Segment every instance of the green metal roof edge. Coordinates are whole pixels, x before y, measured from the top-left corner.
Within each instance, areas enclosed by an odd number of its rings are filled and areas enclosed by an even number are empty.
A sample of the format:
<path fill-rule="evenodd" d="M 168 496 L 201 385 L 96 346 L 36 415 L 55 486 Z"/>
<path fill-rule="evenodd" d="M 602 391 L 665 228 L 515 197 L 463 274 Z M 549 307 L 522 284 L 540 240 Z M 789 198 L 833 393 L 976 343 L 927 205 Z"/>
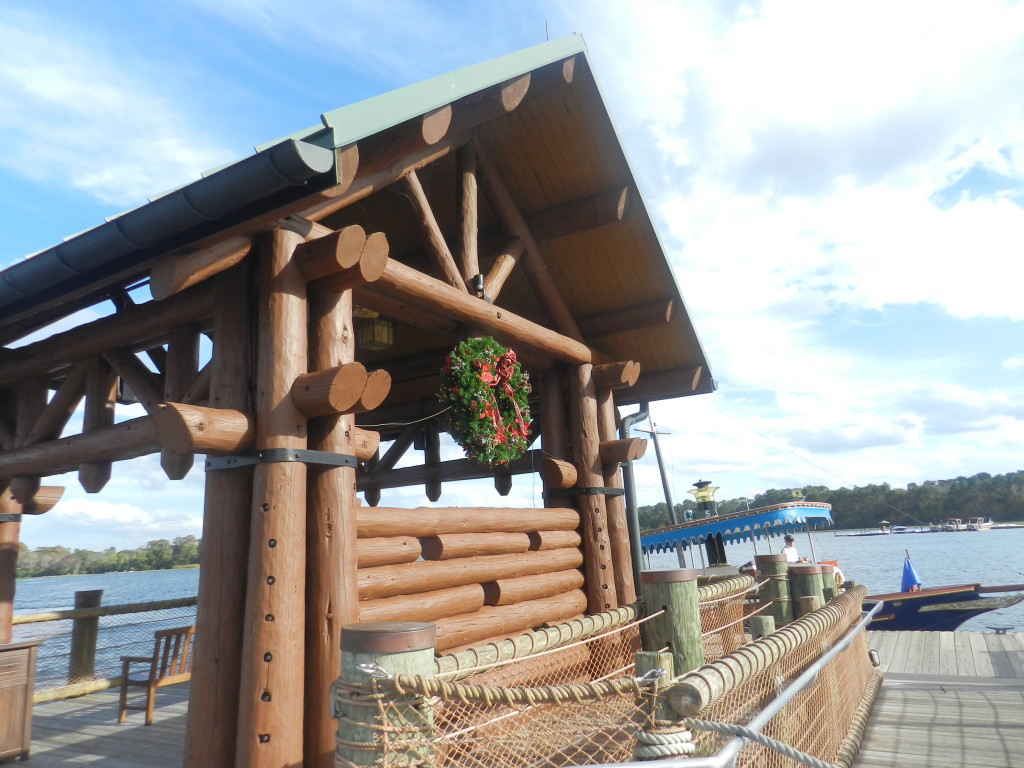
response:
<path fill-rule="evenodd" d="M 257 153 L 288 139 L 302 140 L 324 146 L 323 139 L 333 139 L 335 148 L 342 147 L 429 112 L 459 99 L 573 55 L 588 53 L 582 35 L 574 33 L 568 36 L 540 44 L 404 87 L 322 114 L 322 126 L 311 127 L 256 146 Z M 325 127 L 334 131 L 323 134 Z"/>

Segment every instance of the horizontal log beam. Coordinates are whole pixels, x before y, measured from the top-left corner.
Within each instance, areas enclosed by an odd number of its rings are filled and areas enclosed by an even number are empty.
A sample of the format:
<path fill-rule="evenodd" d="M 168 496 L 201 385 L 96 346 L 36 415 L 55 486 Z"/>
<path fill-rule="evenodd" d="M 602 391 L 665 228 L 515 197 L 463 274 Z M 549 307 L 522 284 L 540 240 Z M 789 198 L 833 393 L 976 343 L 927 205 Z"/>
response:
<path fill-rule="evenodd" d="M 446 617 L 475 612 L 484 606 L 484 590 L 480 584 L 470 584 L 411 596 L 404 596 L 362 601 L 359 606 L 359 622 L 404 621 L 432 622 Z"/>
<path fill-rule="evenodd" d="M 341 229 L 307 241 L 297 246 L 293 257 L 304 279 L 309 282 L 332 275 L 351 268 L 357 264 L 366 245 L 367 236 L 362 226 L 351 225 Z M 315 231 L 310 234 L 320 234 Z"/>
<path fill-rule="evenodd" d="M 356 262 L 333 273 L 319 278 L 309 283 L 309 291 L 323 291 L 340 293 L 377 280 L 383 273 L 389 260 L 389 248 L 386 236 L 381 232 L 375 232 L 368 236 Z"/>
<path fill-rule="evenodd" d="M 359 570 L 358 578 L 360 599 L 375 599 L 400 595 L 417 594 L 450 587 L 575 568 L 582 564 L 583 556 L 579 549 L 567 549 L 504 555 L 483 556 L 446 561 L 423 561 L 400 565 L 379 567 Z"/>
<path fill-rule="evenodd" d="M 633 387 L 614 390 L 614 400 L 616 405 L 625 405 L 649 401 L 690 395 L 713 390 L 709 382 L 707 387 L 704 380 L 705 373 L 702 366 L 689 366 L 665 371 L 646 372 Z"/>
<path fill-rule="evenodd" d="M 605 465 L 617 464 L 640 459 L 645 453 L 647 442 L 644 438 L 629 438 L 601 442 L 599 448 L 599 455 L 601 463 Z"/>
<path fill-rule="evenodd" d="M 460 533 L 502 532 L 507 533 L 558 530 L 575 530 L 579 525 L 579 511 L 568 508 L 455 508 L 425 507 L 414 509 L 380 507 L 372 509 L 362 508 L 357 509 L 357 535 L 361 538 L 408 535 L 421 537 Z"/>
<path fill-rule="evenodd" d="M 640 364 L 635 361 L 623 361 L 594 366 L 592 376 L 596 387 L 619 388 L 633 386 L 639 378 L 640 372 Z"/>
<path fill-rule="evenodd" d="M 367 461 L 373 458 L 377 453 L 381 439 L 381 433 L 358 427 L 352 427 L 352 444 L 353 454 L 361 461 Z"/>
<path fill-rule="evenodd" d="M 542 461 L 539 469 L 545 488 L 556 489 L 566 489 L 574 487 L 577 481 L 577 471 L 575 465 L 569 462 L 546 456 Z"/>
<path fill-rule="evenodd" d="M 21 505 L 21 511 L 24 514 L 35 515 L 41 515 L 51 510 L 57 503 L 62 498 L 65 488 L 61 486 L 40 486 L 31 500 Z"/>
<path fill-rule="evenodd" d="M 576 531 L 563 530 L 565 531 L 534 531 L 529 533 L 530 543 L 530 550 L 539 551 L 580 546 L 582 540 L 580 534 Z"/>
<path fill-rule="evenodd" d="M 290 394 L 292 402 L 301 413 L 308 418 L 349 413 L 353 411 L 359 403 L 367 383 L 367 371 L 360 362 L 352 362 L 322 371 L 307 373 L 300 376 L 293 383 Z"/>
<path fill-rule="evenodd" d="M 9 359 L 0 370 L 0 387 L 6 387 L 33 377 L 46 374 L 68 364 L 93 358 L 107 351 L 128 347 L 136 347 L 144 341 L 167 337 L 170 328 L 205 320 L 213 315 L 213 285 L 203 283 L 162 302 L 150 302 L 126 307 L 117 313 L 54 335 L 47 339 L 13 350 Z"/>
<path fill-rule="evenodd" d="M 220 409 L 176 403 L 167 403 L 160 406 L 154 420 L 162 448 L 185 454 L 195 453 L 217 455 L 233 455 L 251 450 L 255 443 L 256 427 L 253 415 L 229 409 Z"/>
<path fill-rule="evenodd" d="M 153 265 L 150 277 L 150 292 L 155 300 L 162 301 L 231 267 L 240 262 L 251 250 L 253 240 L 250 235 L 237 235 L 203 248 L 175 252 L 163 257 Z"/>
<path fill-rule="evenodd" d="M 559 622 L 582 613 L 586 607 L 586 597 L 582 591 L 574 590 L 562 595 L 523 602 L 506 606 L 486 607 L 474 613 L 435 621 L 437 628 L 436 650 L 440 652 L 491 637 L 513 635 L 546 623 Z"/>
<path fill-rule="evenodd" d="M 674 309 L 674 300 L 668 299 L 587 316 L 579 319 L 578 324 L 584 336 L 590 338 L 643 329 L 665 324 L 671 321 Z"/>
<path fill-rule="evenodd" d="M 585 198 L 567 202 L 532 214 L 525 218 L 534 238 L 538 242 L 574 234 L 621 221 L 629 212 L 634 194 L 630 187 L 617 187 Z"/>
<path fill-rule="evenodd" d="M 458 322 L 437 312 L 425 310 L 402 299 L 382 293 L 371 283 L 354 289 L 354 299 L 355 303 L 366 307 L 398 322 L 430 333 L 454 337 L 459 327 Z"/>
<path fill-rule="evenodd" d="M 406 265 L 391 260 L 374 286 L 381 291 L 427 309 L 442 313 L 487 331 L 500 341 L 510 346 L 526 345 L 560 361 L 574 364 L 608 362 L 606 356 L 567 336 L 551 330 L 507 310 L 472 297 Z"/>
<path fill-rule="evenodd" d="M 359 568 L 365 568 L 386 565 L 415 562 L 419 559 L 422 552 L 421 544 L 418 538 L 410 536 L 394 536 L 392 537 L 362 538 L 357 541 L 357 560 Z"/>
<path fill-rule="evenodd" d="M 485 603 L 492 606 L 506 605 L 553 596 L 581 588 L 584 582 L 583 573 L 576 569 L 493 581 L 483 585 Z"/>
<path fill-rule="evenodd" d="M 364 387 L 358 401 L 351 411 L 355 413 L 361 413 L 375 410 L 389 395 L 392 383 L 390 373 L 383 369 L 378 369 L 368 373 Z"/>
<path fill-rule="evenodd" d="M 433 465 L 421 465 L 396 469 L 373 467 L 357 478 L 357 490 L 369 487 L 382 489 L 424 485 L 428 482 L 453 482 L 461 480 L 490 478 L 494 473 L 492 468 L 468 459 L 446 461 Z M 539 457 L 532 451 L 502 468 L 505 473 L 517 475 L 530 473 L 536 471 L 535 462 L 539 462 Z"/>
<path fill-rule="evenodd" d="M 489 532 L 480 533 L 444 534 L 421 538 L 422 553 L 425 560 L 443 561 L 460 558 L 492 555 L 512 554 L 530 551 L 530 539 L 527 533 L 501 533 Z"/>
<path fill-rule="evenodd" d="M 146 416 L 88 432 L 0 453 L 0 480 L 27 474 L 45 476 L 64 473 L 75 469 L 87 462 L 125 460 L 161 451 L 154 424 L 151 417 Z"/>

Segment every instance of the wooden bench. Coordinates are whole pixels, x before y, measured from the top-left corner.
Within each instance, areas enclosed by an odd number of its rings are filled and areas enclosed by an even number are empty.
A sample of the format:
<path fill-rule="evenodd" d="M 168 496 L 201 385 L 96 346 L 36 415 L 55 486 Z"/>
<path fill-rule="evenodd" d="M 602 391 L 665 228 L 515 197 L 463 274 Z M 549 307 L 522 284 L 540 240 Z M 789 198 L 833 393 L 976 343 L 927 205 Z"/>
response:
<path fill-rule="evenodd" d="M 118 723 L 124 723 L 127 709 L 146 710 L 145 724 L 150 725 L 153 721 L 154 700 L 156 688 L 190 680 L 192 656 L 192 642 L 194 626 L 160 630 L 154 633 L 154 651 L 151 657 L 122 656 L 122 671 Z M 146 706 L 129 706 L 127 701 L 128 687 L 142 687 L 146 689 Z M 144 678 L 130 678 L 131 664 L 148 664 L 148 675 Z"/>

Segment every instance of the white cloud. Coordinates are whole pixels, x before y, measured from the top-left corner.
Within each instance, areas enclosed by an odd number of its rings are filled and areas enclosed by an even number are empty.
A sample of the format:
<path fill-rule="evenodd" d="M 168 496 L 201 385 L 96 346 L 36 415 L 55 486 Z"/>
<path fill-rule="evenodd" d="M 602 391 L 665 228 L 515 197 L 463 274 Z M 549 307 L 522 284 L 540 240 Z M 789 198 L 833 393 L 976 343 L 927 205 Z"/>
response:
<path fill-rule="evenodd" d="M 194 180 L 204 170 L 232 158 L 233 154 L 174 103 L 183 94 L 170 92 L 171 73 L 144 60 L 129 61 L 128 46 L 112 45 L 103 38 L 93 40 L 86 29 L 68 28 L 58 19 L 12 14 L 0 23 L 0 37 L 5 41 L 0 51 L 0 137 L 6 145 L 1 164 L 38 181 L 72 187 L 110 205 L 132 205 L 171 187 Z"/>
<path fill-rule="evenodd" d="M 1004 360 L 1001 365 L 1004 369 L 1013 370 L 1019 370 L 1024 368 L 1024 354 L 1017 354 Z"/>

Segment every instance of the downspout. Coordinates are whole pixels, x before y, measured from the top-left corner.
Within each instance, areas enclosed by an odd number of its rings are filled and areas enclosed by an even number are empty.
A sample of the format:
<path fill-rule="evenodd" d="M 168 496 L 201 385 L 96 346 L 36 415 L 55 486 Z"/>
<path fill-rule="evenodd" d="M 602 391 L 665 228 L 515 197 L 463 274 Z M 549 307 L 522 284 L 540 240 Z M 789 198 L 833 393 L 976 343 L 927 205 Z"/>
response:
<path fill-rule="evenodd" d="M 641 537 L 636 499 L 635 484 L 631 460 L 621 463 L 622 468 L 631 556 L 633 569 L 634 583 L 639 584 L 642 558 Z M 632 426 L 649 418 L 648 402 L 640 402 L 638 412 L 623 417 L 620 426 L 620 438 L 628 440 Z"/>

